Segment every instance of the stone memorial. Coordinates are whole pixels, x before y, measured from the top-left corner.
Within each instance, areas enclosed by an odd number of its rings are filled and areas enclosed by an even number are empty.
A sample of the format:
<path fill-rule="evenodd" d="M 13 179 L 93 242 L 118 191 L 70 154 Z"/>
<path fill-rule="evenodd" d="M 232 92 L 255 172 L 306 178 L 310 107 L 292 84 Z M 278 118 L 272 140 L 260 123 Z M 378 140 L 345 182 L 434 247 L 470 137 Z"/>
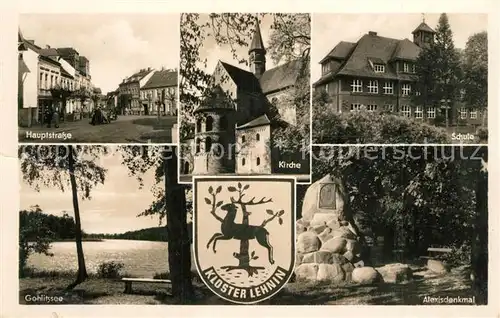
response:
<path fill-rule="evenodd" d="M 304 198 L 302 210 L 302 218 L 296 221 L 296 265 L 295 272 L 296 278 L 300 280 L 319 281 L 337 283 L 348 281 L 353 281 L 359 283 L 374 283 L 380 279 L 380 274 L 371 267 L 366 267 L 361 257 L 362 246 L 355 226 L 348 221 L 352 219 L 347 210 L 348 199 L 345 189 L 340 179 L 327 175 L 321 179 L 313 183 L 307 190 Z"/>

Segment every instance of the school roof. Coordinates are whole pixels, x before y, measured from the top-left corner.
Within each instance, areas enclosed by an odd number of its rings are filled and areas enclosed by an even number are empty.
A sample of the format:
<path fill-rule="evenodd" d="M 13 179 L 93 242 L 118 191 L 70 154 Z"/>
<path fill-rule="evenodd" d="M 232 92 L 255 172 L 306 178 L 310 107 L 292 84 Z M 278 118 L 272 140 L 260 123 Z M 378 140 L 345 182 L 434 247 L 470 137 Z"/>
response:
<path fill-rule="evenodd" d="M 166 70 L 155 71 L 154 73 L 148 81 L 141 89 L 148 89 L 168 87 L 177 86 L 177 73 L 176 71 Z"/>

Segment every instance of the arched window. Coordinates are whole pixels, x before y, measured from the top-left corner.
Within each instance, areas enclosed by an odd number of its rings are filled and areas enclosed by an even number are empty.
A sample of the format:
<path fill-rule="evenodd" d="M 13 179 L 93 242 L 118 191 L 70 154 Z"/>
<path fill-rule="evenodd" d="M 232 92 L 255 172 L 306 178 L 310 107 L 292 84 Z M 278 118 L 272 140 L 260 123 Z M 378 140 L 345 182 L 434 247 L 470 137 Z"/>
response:
<path fill-rule="evenodd" d="M 256 165 L 259 166 L 260 164 L 260 157 L 257 157 L 256 161 Z"/>
<path fill-rule="evenodd" d="M 209 137 L 208 136 L 205 140 L 205 152 L 211 152 L 212 144 L 212 139 Z"/>
<path fill-rule="evenodd" d="M 228 123 L 227 120 L 226 116 L 222 116 L 220 119 L 219 126 L 220 126 L 220 130 L 227 130 Z"/>
<path fill-rule="evenodd" d="M 212 131 L 213 127 L 213 118 L 210 116 L 209 115 L 206 119 L 205 131 L 208 131 L 206 132 Z"/>
<path fill-rule="evenodd" d="M 185 161 L 187 162 L 184 162 L 184 174 L 189 174 L 189 162 Z"/>
<path fill-rule="evenodd" d="M 202 128 L 202 119 L 200 118 L 198 118 L 196 124 L 196 129 L 197 133 L 201 132 Z"/>
<path fill-rule="evenodd" d="M 260 139 L 260 135 L 258 132 L 256 135 L 256 141 L 259 141 Z"/>
<path fill-rule="evenodd" d="M 244 143 L 245 143 L 246 140 L 245 135 L 242 135 L 241 138 L 241 142 Z"/>
<path fill-rule="evenodd" d="M 245 160 L 246 162 L 245 158 L 242 158 L 242 166 L 246 165 L 245 164 Z"/>
<path fill-rule="evenodd" d="M 198 137 L 195 142 L 196 146 L 195 144 L 196 148 L 196 152 L 197 154 L 200 153 L 200 140 Z"/>

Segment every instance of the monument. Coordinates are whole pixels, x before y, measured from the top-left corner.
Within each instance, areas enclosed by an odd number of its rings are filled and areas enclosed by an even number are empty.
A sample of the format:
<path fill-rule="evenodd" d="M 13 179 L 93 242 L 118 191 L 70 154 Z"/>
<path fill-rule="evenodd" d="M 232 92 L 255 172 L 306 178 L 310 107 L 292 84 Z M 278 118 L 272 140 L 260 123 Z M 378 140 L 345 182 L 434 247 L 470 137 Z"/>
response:
<path fill-rule="evenodd" d="M 297 280 L 322 281 L 336 283 L 347 281 L 352 281 L 360 283 L 374 283 L 380 278 L 380 274 L 374 269 L 365 265 L 362 259 L 362 239 L 349 209 L 349 199 L 344 185 L 339 178 L 328 175 L 313 183 L 307 190 L 304 198 L 302 210 L 302 218 L 296 221 L 296 261 L 295 274 Z"/>

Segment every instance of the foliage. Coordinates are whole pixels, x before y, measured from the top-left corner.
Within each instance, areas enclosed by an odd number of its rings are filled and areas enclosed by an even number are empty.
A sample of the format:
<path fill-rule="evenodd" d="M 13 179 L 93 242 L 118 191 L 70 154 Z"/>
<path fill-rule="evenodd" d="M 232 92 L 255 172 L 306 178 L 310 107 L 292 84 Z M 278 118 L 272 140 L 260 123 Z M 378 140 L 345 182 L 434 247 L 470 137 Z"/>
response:
<path fill-rule="evenodd" d="M 124 265 L 124 264 L 120 262 L 110 261 L 108 262 L 104 262 L 98 265 L 97 273 L 97 277 L 102 278 L 120 278 L 121 276 L 121 270 L 123 269 Z"/>
<path fill-rule="evenodd" d="M 283 148 L 292 152 L 302 149 L 309 140 L 309 69 L 310 33 L 310 14 L 259 14 L 255 15 L 235 13 L 212 13 L 206 18 L 197 14 L 181 14 L 181 48 L 180 81 L 179 88 L 181 108 L 180 141 L 193 136 L 192 124 L 194 120 L 193 109 L 201 103 L 205 90 L 210 86 L 212 75 L 206 71 L 207 59 L 200 55 L 200 51 L 208 38 L 215 40 L 216 44 L 222 48 L 230 51 L 235 59 L 241 64 L 248 65 L 248 56 L 238 56 L 238 48 L 247 47 L 251 40 L 256 27 L 256 19 L 270 15 L 273 19 L 267 51 L 275 63 L 290 61 L 299 58 L 303 59 L 299 82 L 291 100 L 296 102 L 298 125 L 279 131 L 277 140 L 284 140 Z"/>
<path fill-rule="evenodd" d="M 417 105 L 440 105 L 442 100 L 449 100 L 453 103 L 459 100 L 461 87 L 461 81 L 463 76 L 460 61 L 459 53 L 454 46 L 452 34 L 447 15 L 444 12 L 439 19 L 434 41 L 427 46 L 423 47 L 422 51 L 419 55 L 416 62 L 415 69 L 417 79 L 416 88 L 420 95 L 413 95 L 412 98 Z"/>
<path fill-rule="evenodd" d="M 50 253 L 51 243 L 54 239 L 54 232 L 52 231 L 39 206 L 34 206 L 28 211 L 26 210 L 20 211 L 19 245 L 19 273 L 20 277 L 24 277 L 26 273 L 25 272 L 27 262 L 30 255 L 34 253 L 38 253 L 50 256 L 54 254 Z"/>
<path fill-rule="evenodd" d="M 378 147 L 319 147 L 314 149 L 313 180 L 317 180 L 329 172 L 344 179 L 350 200 L 345 206 L 355 215 L 356 220 L 364 231 L 375 236 L 385 236 L 391 246 L 397 242 L 400 246 L 405 246 L 408 253 L 413 256 L 425 255 L 427 247 L 432 244 L 458 247 L 465 243 L 470 245 L 476 200 L 475 194 L 476 182 L 475 175 L 481 163 L 477 147 L 400 147 L 396 146 Z"/>
<path fill-rule="evenodd" d="M 97 239 L 121 239 L 134 240 L 153 241 L 157 241 L 168 242 L 168 229 L 164 226 L 160 226 L 158 227 L 154 227 L 121 233 L 108 234 L 104 233 L 93 233 L 84 235 L 86 238 Z M 190 226 L 188 230 L 190 233 L 189 237 L 192 237 L 192 231 Z"/>
<path fill-rule="evenodd" d="M 315 120 L 313 135 L 313 143 L 320 144 L 364 144 L 368 143 L 381 144 L 436 143 L 447 143 L 450 141 L 448 135 L 437 127 L 409 118 L 394 114 L 371 112 L 364 110 L 346 113 L 336 113 L 323 107 L 323 111 L 317 104 L 314 104 L 314 117 L 322 120 Z"/>
<path fill-rule="evenodd" d="M 25 210 L 20 211 L 21 222 L 20 227 L 21 229 L 25 224 L 29 226 L 33 222 L 41 222 L 44 228 L 48 229 L 52 234 L 52 239 L 57 241 L 58 240 L 66 240 L 75 238 L 75 222 L 73 217 L 69 216 L 68 212 L 64 211 L 62 216 L 58 216 L 50 214 L 44 214 L 39 206 L 35 204 L 29 211 Z"/>
<path fill-rule="evenodd" d="M 487 107 L 488 87 L 488 41 L 487 32 L 485 31 L 470 36 L 467 42 L 465 50 L 465 59 L 463 67 L 465 75 L 464 78 L 464 90 L 465 88 L 464 100 L 469 106 L 480 109 L 484 109 Z"/>

